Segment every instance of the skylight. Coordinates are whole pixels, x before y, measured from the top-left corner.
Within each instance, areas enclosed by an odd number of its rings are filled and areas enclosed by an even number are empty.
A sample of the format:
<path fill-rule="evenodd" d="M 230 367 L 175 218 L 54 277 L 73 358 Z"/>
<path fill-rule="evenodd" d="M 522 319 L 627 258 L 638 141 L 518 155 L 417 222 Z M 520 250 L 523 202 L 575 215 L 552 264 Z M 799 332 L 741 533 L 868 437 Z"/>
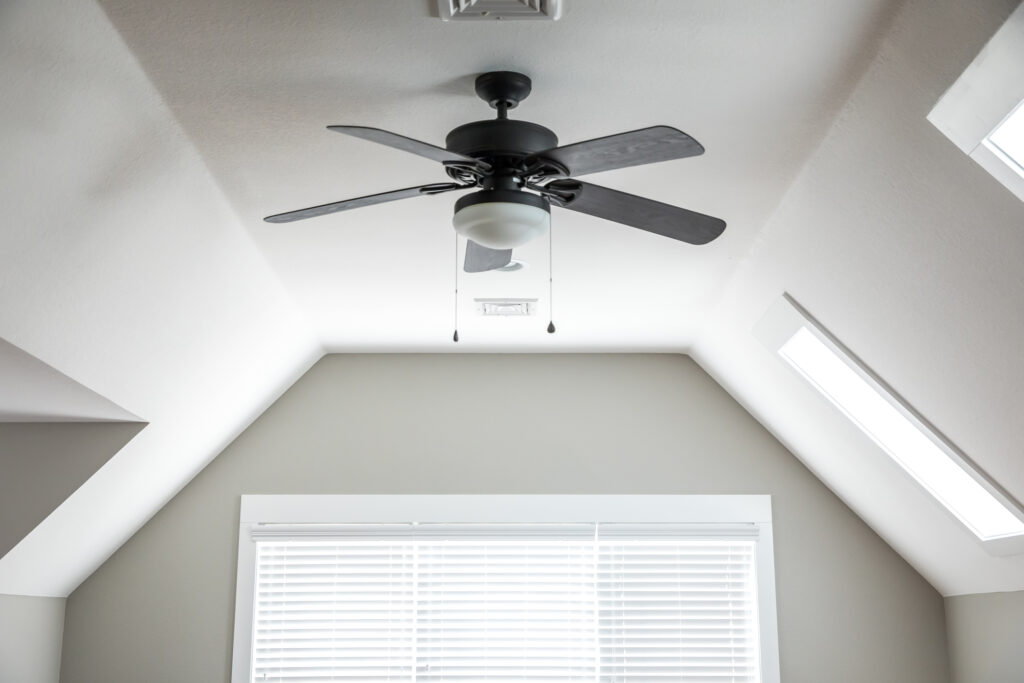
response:
<path fill-rule="evenodd" d="M 866 377 L 853 360 L 827 344 L 806 326 L 801 326 L 778 349 L 779 354 L 844 413 L 917 481 L 980 538 L 985 541 L 1024 534 L 1024 520 L 984 484 L 980 474 L 972 471 L 939 436 L 908 414 L 895 397 Z M 1024 116 L 1019 116 L 1020 121 L 1024 125 Z"/>
<path fill-rule="evenodd" d="M 1020 175 L 1024 177 L 1024 102 L 1021 102 L 1008 117 L 1003 120 L 986 138 L 984 142 L 991 149 Z"/>
<path fill-rule="evenodd" d="M 953 143 L 1022 201 L 1024 201 L 1024 3 L 1021 3 L 993 35 L 973 60 L 933 107 L 927 118 Z"/>

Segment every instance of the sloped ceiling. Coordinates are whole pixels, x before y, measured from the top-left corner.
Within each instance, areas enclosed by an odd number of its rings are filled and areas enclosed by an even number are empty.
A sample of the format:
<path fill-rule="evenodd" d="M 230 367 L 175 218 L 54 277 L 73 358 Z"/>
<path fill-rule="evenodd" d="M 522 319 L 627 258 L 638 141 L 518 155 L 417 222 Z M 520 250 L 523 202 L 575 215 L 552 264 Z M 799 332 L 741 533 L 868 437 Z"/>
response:
<path fill-rule="evenodd" d="M 945 594 L 1024 588 L 1024 560 L 991 558 L 861 436 L 754 342 L 749 331 L 771 303 L 788 290 L 1019 499 L 1024 496 L 1019 394 L 1024 368 L 1017 353 L 1024 288 L 1016 262 L 1024 244 L 1024 207 L 930 127 L 924 116 L 1016 3 L 945 0 L 742 3 L 667 0 L 633 3 L 593 0 L 571 2 L 560 23 L 441 23 L 427 1 L 275 2 L 270 0 L 6 3 L 0 10 L 0 86 L 13 93 L 2 109 L 3 196 L 10 218 L 0 232 L 0 336 L 150 424 L 0 562 L 0 593 L 67 594 L 325 350 L 597 350 L 689 352 Z M 491 114 L 471 93 L 474 74 L 495 68 L 524 70 L 534 78 L 534 93 L 513 115 L 552 127 L 565 142 L 661 123 L 687 130 L 709 149 L 704 157 L 593 176 L 596 182 L 723 216 L 730 224 L 722 239 L 699 249 L 568 212 L 555 214 L 556 336 L 543 333 L 546 321 L 485 321 L 471 314 L 474 295 L 536 296 L 546 310 L 547 252 L 539 243 L 521 250 L 525 272 L 461 277 L 459 347 L 452 345 L 453 246 L 450 197 L 423 198 L 281 227 L 260 222 L 269 213 L 445 178 L 432 163 L 327 132 L 327 123 L 373 124 L 438 144 L 453 126 Z"/>
<path fill-rule="evenodd" d="M 5 3 L 0 10 L 0 90 L 18 95 L 4 98 L 0 134 L 5 220 L 0 233 L 0 337 L 147 422 L 147 426 L 0 560 L 0 593 L 65 596 L 321 354 L 319 345 L 212 180 L 198 156 L 97 4 L 46 1 Z"/>
<path fill-rule="evenodd" d="M 886 40 L 829 132 L 789 190 L 735 275 L 693 351 L 701 363 L 944 594 L 1024 589 L 1024 556 L 994 557 L 860 432 L 753 339 L 749 331 L 781 291 L 788 291 L 875 372 L 1017 499 L 1024 500 L 1024 393 L 1024 358 L 1019 351 L 1024 335 L 1024 283 L 1019 262 L 1024 250 L 1024 205 L 923 118 L 1018 3 L 911 2 L 897 16 Z"/>
<path fill-rule="evenodd" d="M 686 349 L 730 274 L 858 77 L 893 8 L 890 2 L 823 3 L 804 0 L 769 3 L 648 2 L 638 4 L 604 0 L 569 3 L 560 22 L 445 23 L 432 16 L 433 1 L 326 2 L 102 0 L 102 6 L 201 155 L 254 240 L 329 350 L 451 350 L 453 270 L 452 195 L 423 198 L 287 226 L 264 224 L 262 216 L 324 202 L 447 179 L 439 164 L 327 131 L 325 125 L 343 123 L 381 127 L 439 145 L 455 126 L 494 115 L 472 90 L 476 74 L 491 69 L 519 69 L 533 78 L 533 94 L 510 115 L 549 126 L 566 143 L 661 123 L 687 130 L 706 146 L 708 153 L 696 159 L 593 175 L 594 182 L 682 204 L 729 221 L 727 237 L 700 249 L 566 211 L 556 210 L 554 240 L 558 336 L 540 335 L 548 320 L 521 328 L 472 316 L 472 296 L 537 296 L 546 309 L 547 248 L 541 240 L 516 253 L 531 266 L 524 271 L 462 278 L 461 349 Z"/>
<path fill-rule="evenodd" d="M 97 421 L 137 421 L 137 417 L 131 414 L 96 392 L 92 391 L 22 350 L 0 339 L 0 375 L 4 382 L 0 386 L 0 422 Z"/>

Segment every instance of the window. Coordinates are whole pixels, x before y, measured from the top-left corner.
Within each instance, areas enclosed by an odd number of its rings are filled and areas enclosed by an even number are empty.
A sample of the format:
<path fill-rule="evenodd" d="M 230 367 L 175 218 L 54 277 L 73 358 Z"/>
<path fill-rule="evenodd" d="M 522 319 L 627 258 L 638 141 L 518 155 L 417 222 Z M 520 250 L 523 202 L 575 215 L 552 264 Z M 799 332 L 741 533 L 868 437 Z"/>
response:
<path fill-rule="evenodd" d="M 351 516 L 355 508 L 368 507 L 355 523 L 280 524 L 243 522 L 240 533 L 239 608 L 233 681 L 393 680 L 398 681 L 509 680 L 532 681 L 778 681 L 771 551 L 770 511 L 767 496 L 528 496 L 497 496 L 505 510 L 480 514 L 481 496 L 377 496 L 251 497 L 243 497 L 243 519 L 254 516 L 266 498 L 332 499 L 344 509 L 320 517 Z M 394 501 L 391 517 L 458 512 L 458 517 L 481 516 L 484 522 L 367 522 L 382 499 Z M 537 521 L 557 512 L 570 521 L 600 510 L 625 522 Z M 708 514 L 739 503 L 720 523 L 707 523 Z M 528 518 L 526 522 L 493 522 L 510 514 Z"/>
<path fill-rule="evenodd" d="M 1019 175 L 1024 176 L 1024 102 L 1021 102 L 1007 118 L 1003 121 L 986 137 L 984 144 L 992 150 Z"/>
<path fill-rule="evenodd" d="M 962 150 L 1024 202 L 1024 109 L 1021 105 L 1024 100 L 1024 4 L 1016 9 L 963 73 L 951 86 L 927 116 L 928 120 Z"/>
<path fill-rule="evenodd" d="M 907 405 L 890 391 L 837 342 L 806 315 L 787 297 L 769 312 L 759 329 L 763 341 L 867 435 L 890 457 L 980 539 L 985 542 L 1024 536 L 1024 512 L 979 471 L 947 441 L 917 417 Z"/>

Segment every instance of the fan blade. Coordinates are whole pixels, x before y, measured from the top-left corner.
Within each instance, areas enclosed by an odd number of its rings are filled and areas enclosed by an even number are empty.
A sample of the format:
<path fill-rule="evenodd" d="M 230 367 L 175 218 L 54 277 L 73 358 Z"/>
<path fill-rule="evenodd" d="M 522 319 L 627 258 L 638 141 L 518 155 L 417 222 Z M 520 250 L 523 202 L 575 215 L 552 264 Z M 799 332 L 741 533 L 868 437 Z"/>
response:
<path fill-rule="evenodd" d="M 391 201 L 424 195 L 441 193 L 467 187 L 453 183 L 441 183 L 414 187 L 360 197 L 298 210 L 274 215 L 264 218 L 265 222 L 276 223 L 285 223 Z"/>
<path fill-rule="evenodd" d="M 536 157 L 553 160 L 566 167 L 570 175 L 575 176 L 675 159 L 697 156 L 704 153 L 703 146 L 687 134 L 668 126 L 656 126 L 576 143 L 536 153 Z"/>
<path fill-rule="evenodd" d="M 468 240 L 464 265 L 464 271 L 468 273 L 475 273 L 484 272 L 501 268 L 509 264 L 512 259 L 512 249 L 498 250 L 485 247 L 471 240 Z"/>
<path fill-rule="evenodd" d="M 571 210 L 617 222 L 695 245 L 705 244 L 715 239 L 725 230 L 726 224 L 723 220 L 635 195 L 572 179 L 551 181 L 543 187 L 544 192 L 555 204 Z"/>
<path fill-rule="evenodd" d="M 387 146 L 443 163 L 469 164 L 485 170 L 491 167 L 485 162 L 417 140 L 384 130 L 370 127 L 333 125 L 326 127 L 330 130 Z"/>

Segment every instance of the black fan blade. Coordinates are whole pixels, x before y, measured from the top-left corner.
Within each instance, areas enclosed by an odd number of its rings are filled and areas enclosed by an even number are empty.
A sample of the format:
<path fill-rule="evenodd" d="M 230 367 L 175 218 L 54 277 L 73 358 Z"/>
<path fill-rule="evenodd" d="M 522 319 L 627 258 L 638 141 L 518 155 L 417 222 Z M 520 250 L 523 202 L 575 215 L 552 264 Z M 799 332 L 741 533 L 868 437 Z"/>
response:
<path fill-rule="evenodd" d="M 554 160 L 568 169 L 570 175 L 575 176 L 699 155 L 704 153 L 703 146 L 687 134 L 668 126 L 656 126 L 576 143 L 536 153 L 536 157 Z"/>
<path fill-rule="evenodd" d="M 384 130 L 370 127 L 333 125 L 326 127 L 330 130 L 377 143 L 443 163 L 450 163 L 469 164 L 486 170 L 490 168 L 488 163 L 417 140 Z"/>
<path fill-rule="evenodd" d="M 464 188 L 465 186 L 453 183 L 441 183 L 414 187 L 360 197 L 298 210 L 269 216 L 263 220 L 272 223 L 285 223 L 391 201 L 407 198 L 450 191 Z"/>
<path fill-rule="evenodd" d="M 617 222 L 695 245 L 706 244 L 721 235 L 727 225 L 723 220 L 635 195 L 572 179 L 550 181 L 544 188 L 544 192 L 555 204 L 571 210 Z"/>
<path fill-rule="evenodd" d="M 471 240 L 468 240 L 464 265 L 464 271 L 468 273 L 475 273 L 484 272 L 501 268 L 512 262 L 512 249 L 498 250 L 485 247 Z"/>

